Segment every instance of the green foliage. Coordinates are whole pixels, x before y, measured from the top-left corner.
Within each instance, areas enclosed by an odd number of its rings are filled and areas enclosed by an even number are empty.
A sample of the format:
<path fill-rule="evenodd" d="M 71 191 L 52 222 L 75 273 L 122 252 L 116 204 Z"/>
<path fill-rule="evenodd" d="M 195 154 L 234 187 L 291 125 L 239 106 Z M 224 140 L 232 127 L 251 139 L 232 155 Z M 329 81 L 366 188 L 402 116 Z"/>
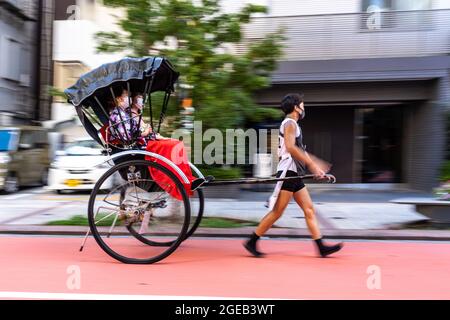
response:
<path fill-rule="evenodd" d="M 239 227 L 254 226 L 258 223 L 248 221 L 233 219 L 213 217 L 204 217 L 201 222 L 200 227 L 209 228 L 235 228 Z M 47 225 L 58 226 L 89 226 L 87 216 L 78 215 L 66 220 L 61 220 L 51 221 L 47 223 Z M 96 225 L 100 226 L 111 226 L 114 221 L 114 215 L 101 221 Z"/>
<path fill-rule="evenodd" d="M 61 98 L 65 101 L 67 98 L 67 97 L 64 92 L 55 87 L 51 86 L 49 86 L 48 89 L 48 94 L 53 97 L 56 97 Z"/>
<path fill-rule="evenodd" d="M 89 224 L 87 217 L 88 216 L 79 215 L 77 215 L 65 220 L 57 220 L 48 222 L 47 225 L 59 225 L 78 226 L 88 226 Z M 114 215 L 112 215 L 96 224 L 99 226 L 111 226 L 113 223 L 114 219 Z M 99 220 L 107 215 L 98 215 L 98 220 Z"/>
<path fill-rule="evenodd" d="M 240 178 L 243 176 L 242 171 L 239 167 L 230 167 L 222 166 L 224 167 L 203 166 L 198 166 L 201 171 L 205 176 L 210 175 L 214 176 L 216 180 L 229 179 L 235 179 Z"/>
<path fill-rule="evenodd" d="M 446 134 L 446 138 L 447 152 L 446 159 L 450 161 L 450 111 L 448 111 L 446 114 L 446 130 L 447 130 Z M 447 107 L 447 109 L 450 110 L 450 107 Z"/>
<path fill-rule="evenodd" d="M 450 112 L 447 112 L 446 117 L 446 131 L 447 129 L 446 136 L 446 142 L 447 148 L 446 153 L 447 151 L 446 157 L 446 161 L 442 164 L 440 176 L 440 180 L 446 182 L 446 181 L 450 181 Z"/>
<path fill-rule="evenodd" d="M 444 163 L 441 169 L 441 173 L 440 177 L 441 181 L 450 181 L 450 160 L 449 160 L 445 162 Z"/>
<path fill-rule="evenodd" d="M 200 227 L 205 228 L 234 228 L 252 226 L 257 226 L 258 224 L 259 223 L 253 222 L 234 219 L 223 218 L 213 217 L 203 217 L 200 224 Z"/>
<path fill-rule="evenodd" d="M 96 35 L 99 41 L 98 51 L 103 52 L 121 51 L 126 48 L 132 51 L 135 56 L 158 55 L 167 56 L 181 74 L 180 82 L 193 87 L 190 93 L 196 110 L 195 119 L 203 121 L 205 129 L 212 128 L 225 129 L 245 126 L 250 122 L 256 122 L 270 118 L 278 118 L 281 114 L 275 110 L 258 108 L 254 101 L 254 93 L 270 84 L 269 77 L 282 53 L 281 42 L 283 38 L 281 30 L 262 39 L 253 41 L 246 49 L 246 53 L 239 55 L 232 54 L 226 47 L 243 43 L 242 26 L 248 23 L 253 14 L 266 12 L 265 6 L 247 5 L 237 14 L 227 14 L 220 12 L 219 0 L 203 0 L 195 5 L 192 0 L 104 0 L 105 5 L 125 8 L 127 15 L 119 24 L 124 34 L 102 32 Z M 172 48 L 169 43 L 175 44 Z"/>

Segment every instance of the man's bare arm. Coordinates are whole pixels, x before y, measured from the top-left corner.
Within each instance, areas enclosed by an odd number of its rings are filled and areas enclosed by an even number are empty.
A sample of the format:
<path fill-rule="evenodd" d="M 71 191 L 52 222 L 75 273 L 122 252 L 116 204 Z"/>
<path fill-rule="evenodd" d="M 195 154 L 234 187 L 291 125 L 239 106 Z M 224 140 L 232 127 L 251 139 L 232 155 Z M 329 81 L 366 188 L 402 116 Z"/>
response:
<path fill-rule="evenodd" d="M 296 143 L 296 127 L 293 123 L 289 122 L 285 124 L 284 137 L 285 144 L 287 152 L 289 152 L 293 158 L 300 161 L 304 163 L 308 166 L 313 163 L 311 159 L 305 151 L 296 146 L 295 141 Z"/>
<path fill-rule="evenodd" d="M 289 123 L 285 124 L 284 140 L 285 139 L 286 150 L 291 154 L 291 156 L 295 159 L 300 161 L 304 163 L 311 172 L 319 177 L 323 177 L 330 168 L 329 164 L 315 157 L 310 155 L 295 144 L 296 128 L 295 124 Z"/>

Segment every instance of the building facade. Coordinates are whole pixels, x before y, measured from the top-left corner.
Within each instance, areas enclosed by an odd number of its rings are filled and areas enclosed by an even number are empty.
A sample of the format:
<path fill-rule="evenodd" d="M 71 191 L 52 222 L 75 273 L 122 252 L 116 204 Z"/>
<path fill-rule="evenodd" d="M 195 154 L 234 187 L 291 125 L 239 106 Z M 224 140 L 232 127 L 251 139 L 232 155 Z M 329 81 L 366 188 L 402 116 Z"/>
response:
<path fill-rule="evenodd" d="M 246 41 L 236 50 L 244 51 L 248 44 L 268 33 L 283 30 L 287 40 L 283 43 L 284 56 L 272 78 L 272 87 L 258 94 L 257 99 L 261 107 L 277 107 L 282 97 L 289 92 L 304 92 L 308 119 L 304 121 L 305 140 L 309 151 L 333 163 L 333 172 L 341 183 L 374 183 L 403 184 L 413 189 L 429 190 L 437 184 L 440 167 L 445 159 L 448 143 L 446 139 L 446 115 L 450 110 L 450 4 L 446 1 L 416 0 L 362 0 L 310 1 L 269 0 L 255 2 L 268 6 L 270 12 L 264 16 L 255 17 L 245 29 Z"/>
<path fill-rule="evenodd" d="M 48 89 L 52 82 L 52 29 L 54 4 L 52 0 L 41 0 L 37 1 L 27 0 L 8 0 L 0 2 L 0 125 L 30 124 L 50 119 L 51 100 Z"/>
<path fill-rule="evenodd" d="M 54 73 L 54 87 L 62 91 L 74 84 L 81 75 L 102 64 L 123 58 L 124 54 L 103 54 L 97 53 L 97 49 L 96 33 L 102 31 L 111 31 L 122 32 L 117 25 L 117 21 L 123 16 L 123 9 L 105 7 L 100 0 L 57 0 L 55 10 L 54 35 L 53 55 Z M 65 135 L 70 140 L 81 135 L 86 135 L 85 131 L 79 129 L 79 124 L 74 119 L 77 119 L 75 109 L 62 98 L 59 97 L 54 99 L 52 106 L 52 121 L 56 123 L 61 122 L 66 122 L 66 129 Z M 75 134 L 69 134 L 72 130 Z M 75 121 L 71 124 L 71 120 Z"/>

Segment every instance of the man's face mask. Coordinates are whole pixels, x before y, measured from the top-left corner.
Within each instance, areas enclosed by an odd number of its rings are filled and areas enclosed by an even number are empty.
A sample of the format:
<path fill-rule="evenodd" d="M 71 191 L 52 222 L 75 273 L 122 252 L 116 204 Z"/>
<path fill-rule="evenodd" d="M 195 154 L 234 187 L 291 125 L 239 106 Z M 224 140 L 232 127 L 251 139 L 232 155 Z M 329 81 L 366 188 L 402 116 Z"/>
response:
<path fill-rule="evenodd" d="M 299 121 L 304 119 L 306 115 L 306 111 L 300 107 L 297 107 L 299 112 L 300 118 L 299 116 Z"/>

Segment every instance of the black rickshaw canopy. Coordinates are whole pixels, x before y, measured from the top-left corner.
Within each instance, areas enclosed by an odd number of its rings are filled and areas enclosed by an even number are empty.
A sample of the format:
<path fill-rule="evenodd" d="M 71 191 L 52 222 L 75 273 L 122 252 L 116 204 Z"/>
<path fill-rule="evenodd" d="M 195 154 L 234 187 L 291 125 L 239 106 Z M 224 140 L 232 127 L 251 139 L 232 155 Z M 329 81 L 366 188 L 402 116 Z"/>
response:
<path fill-rule="evenodd" d="M 77 82 L 72 86 L 64 91 L 67 96 L 69 102 L 75 106 L 81 122 L 91 137 L 102 145 L 104 144 L 100 138 L 99 133 L 99 128 L 95 127 L 94 122 L 98 122 L 97 126 L 107 125 L 109 120 L 108 102 L 114 97 L 114 89 L 121 87 L 131 92 L 139 92 L 143 94 L 150 107 L 150 119 L 153 126 L 153 120 L 151 100 L 151 93 L 159 91 L 165 92 L 166 96 L 163 101 L 162 112 L 160 116 L 160 126 L 166 110 L 170 94 L 174 91 L 174 85 L 178 79 L 179 74 L 165 57 L 144 57 L 142 58 L 125 58 L 115 62 L 104 64 L 97 68 L 81 76 Z M 92 113 L 88 112 L 90 109 Z"/>
<path fill-rule="evenodd" d="M 175 71 L 173 67 L 167 59 L 162 57 L 145 57 L 143 58 L 125 58 L 115 62 L 104 64 L 97 68 L 81 76 L 76 84 L 64 91 L 68 97 L 68 101 L 77 107 L 81 105 L 88 99 L 97 94 L 102 95 L 100 91 L 104 90 L 107 91 L 109 86 L 131 81 L 137 86 L 131 89 L 143 91 L 145 85 L 142 81 L 154 76 L 153 84 L 150 92 L 160 91 L 173 90 L 173 86 L 179 77 L 179 73 Z M 138 80 L 139 82 L 133 81 Z"/>

